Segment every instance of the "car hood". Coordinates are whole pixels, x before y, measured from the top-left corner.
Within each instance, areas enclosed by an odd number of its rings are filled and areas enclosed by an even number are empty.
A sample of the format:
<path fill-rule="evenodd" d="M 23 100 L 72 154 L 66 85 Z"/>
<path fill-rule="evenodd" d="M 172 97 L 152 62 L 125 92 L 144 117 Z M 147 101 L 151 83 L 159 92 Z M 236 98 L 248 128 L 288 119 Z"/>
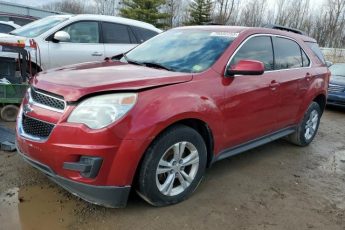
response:
<path fill-rule="evenodd" d="M 330 83 L 332 84 L 343 85 L 345 86 L 345 76 L 342 76 L 332 75 L 330 79 Z"/>
<path fill-rule="evenodd" d="M 64 97 L 66 101 L 76 101 L 82 97 L 89 94 L 106 91 L 129 90 L 138 90 L 161 86 L 186 82 L 192 80 L 193 74 L 175 72 L 124 63 L 118 62 L 90 62 L 92 63 L 87 63 L 63 67 L 43 72 L 37 75 L 32 79 L 31 84 L 36 88 L 56 94 Z"/>
<path fill-rule="evenodd" d="M 23 42 L 27 43 L 26 42 L 28 39 L 25 37 L 13 35 L 4 33 L 0 33 L 0 43 L 14 43 Z"/>

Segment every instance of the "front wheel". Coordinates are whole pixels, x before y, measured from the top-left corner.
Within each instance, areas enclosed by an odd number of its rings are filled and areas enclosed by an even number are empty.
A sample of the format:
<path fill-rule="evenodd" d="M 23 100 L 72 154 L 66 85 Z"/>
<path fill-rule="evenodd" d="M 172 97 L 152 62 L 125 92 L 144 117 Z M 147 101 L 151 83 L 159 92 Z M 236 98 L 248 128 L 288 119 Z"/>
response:
<path fill-rule="evenodd" d="M 321 114 L 321 110 L 319 104 L 315 102 L 312 102 L 308 108 L 304 116 L 302 121 L 298 127 L 295 133 L 294 133 L 289 136 L 288 135 L 288 140 L 294 144 L 301 146 L 306 146 L 310 144 L 314 138 L 317 132 L 320 122 Z"/>
<path fill-rule="evenodd" d="M 186 199 L 196 188 L 200 182 L 205 172 L 207 160 L 207 152 L 205 142 L 199 133 L 193 129 L 182 125 L 170 128 L 156 139 L 149 148 L 146 153 L 140 169 L 138 189 L 138 194 L 149 203 L 155 206 L 163 206 L 180 202 Z"/>

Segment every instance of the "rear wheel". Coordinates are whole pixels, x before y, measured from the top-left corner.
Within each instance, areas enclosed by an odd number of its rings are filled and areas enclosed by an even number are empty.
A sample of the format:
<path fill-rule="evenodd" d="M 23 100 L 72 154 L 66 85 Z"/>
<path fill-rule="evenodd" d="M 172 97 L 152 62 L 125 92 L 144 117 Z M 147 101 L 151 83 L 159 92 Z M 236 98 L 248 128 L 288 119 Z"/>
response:
<path fill-rule="evenodd" d="M 5 121 L 10 122 L 16 121 L 16 118 L 19 110 L 18 106 L 14 105 L 7 105 L 2 108 L 0 113 L 1 117 L 1 119 Z"/>
<path fill-rule="evenodd" d="M 319 104 L 315 102 L 312 102 L 308 108 L 301 123 L 300 124 L 297 129 L 296 132 L 288 136 L 288 140 L 294 144 L 301 146 L 306 146 L 310 144 L 314 138 L 317 132 L 319 126 L 321 115 L 321 110 Z"/>
<path fill-rule="evenodd" d="M 196 188 L 200 182 L 205 172 L 207 157 L 206 146 L 200 134 L 193 129 L 183 125 L 179 125 L 171 128 L 157 138 L 148 149 L 143 160 L 140 170 L 138 188 L 138 194 L 151 204 L 155 206 L 163 206 L 180 202 L 186 199 Z"/>

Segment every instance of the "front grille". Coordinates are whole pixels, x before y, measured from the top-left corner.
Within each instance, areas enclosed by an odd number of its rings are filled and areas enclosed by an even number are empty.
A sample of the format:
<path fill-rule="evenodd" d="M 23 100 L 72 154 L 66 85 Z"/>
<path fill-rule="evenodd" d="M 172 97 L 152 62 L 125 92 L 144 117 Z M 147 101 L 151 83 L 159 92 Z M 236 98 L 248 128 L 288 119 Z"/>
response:
<path fill-rule="evenodd" d="M 31 97 L 33 101 L 42 105 L 50 107 L 54 109 L 60 110 L 64 110 L 65 108 L 65 103 L 63 99 L 59 99 L 58 96 L 51 96 L 47 94 L 41 92 L 33 88 L 31 88 Z"/>
<path fill-rule="evenodd" d="M 345 90 L 345 86 L 337 85 L 329 84 L 329 89 L 328 87 L 329 92 L 344 92 Z"/>
<path fill-rule="evenodd" d="M 29 135 L 41 138 L 48 138 L 50 134 L 54 127 L 54 125 L 46 122 L 35 119 L 28 117 L 23 114 L 22 121 L 22 126 L 25 133 Z"/>

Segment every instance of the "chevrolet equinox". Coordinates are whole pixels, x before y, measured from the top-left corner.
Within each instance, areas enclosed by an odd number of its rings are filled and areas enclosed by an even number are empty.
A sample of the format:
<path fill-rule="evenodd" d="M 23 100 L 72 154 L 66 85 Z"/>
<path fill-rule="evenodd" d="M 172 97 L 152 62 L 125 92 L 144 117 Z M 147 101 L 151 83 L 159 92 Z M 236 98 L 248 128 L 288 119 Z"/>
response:
<path fill-rule="evenodd" d="M 28 163 L 45 173 L 49 178 L 69 191 L 87 201 L 109 207 L 125 207 L 132 186 L 144 200 L 155 206 L 163 206 L 181 202 L 191 195 L 203 178 L 206 168 L 218 161 L 282 137 L 299 146 L 306 146 L 311 143 L 317 132 L 321 116 L 325 107 L 330 73 L 315 40 L 304 35 L 275 29 L 220 26 L 196 26 L 172 29 L 153 38 L 121 56 L 104 62 L 93 62 L 68 66 L 40 73 L 34 77 L 24 99 L 17 119 L 16 138 L 18 151 Z"/>

